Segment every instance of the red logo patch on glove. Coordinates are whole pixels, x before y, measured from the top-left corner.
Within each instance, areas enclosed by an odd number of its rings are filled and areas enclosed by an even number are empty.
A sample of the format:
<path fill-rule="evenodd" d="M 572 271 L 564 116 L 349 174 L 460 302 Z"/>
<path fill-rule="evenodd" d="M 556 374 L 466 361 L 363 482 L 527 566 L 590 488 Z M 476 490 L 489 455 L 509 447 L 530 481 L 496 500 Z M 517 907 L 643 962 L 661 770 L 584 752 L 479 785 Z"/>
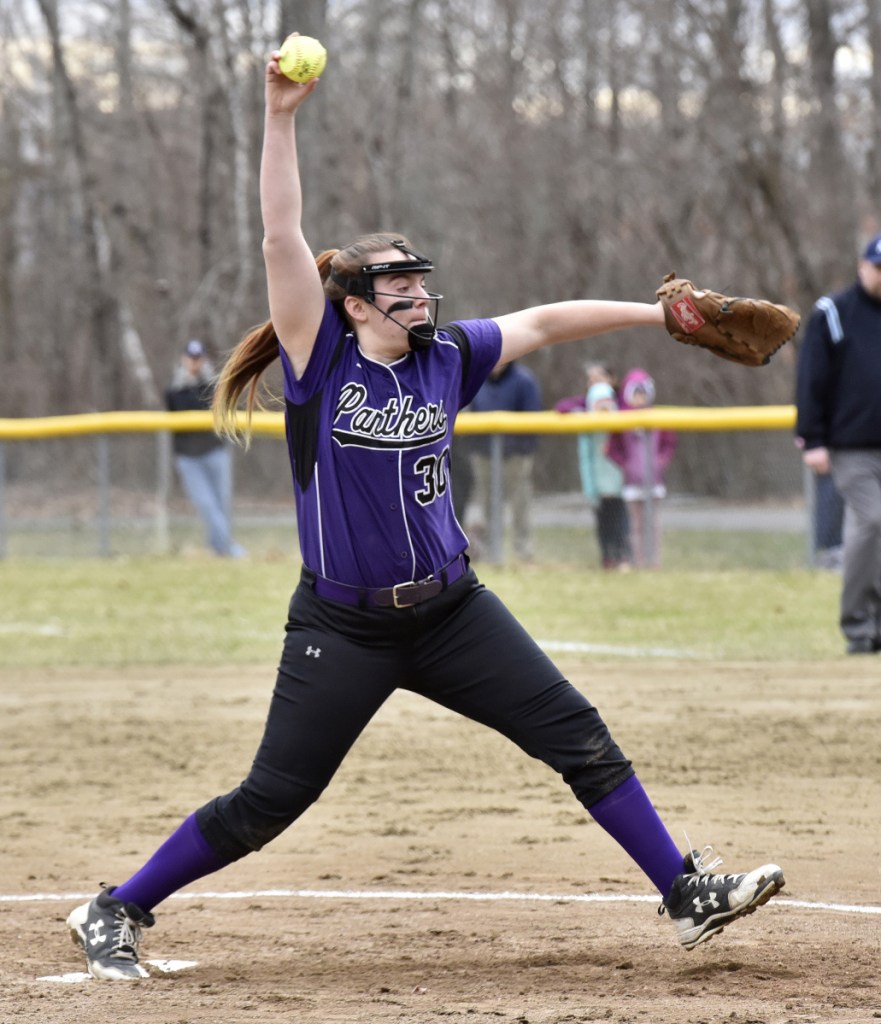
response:
<path fill-rule="evenodd" d="M 690 296 L 687 295 L 669 305 L 670 310 L 684 332 L 691 334 L 707 323 Z"/>

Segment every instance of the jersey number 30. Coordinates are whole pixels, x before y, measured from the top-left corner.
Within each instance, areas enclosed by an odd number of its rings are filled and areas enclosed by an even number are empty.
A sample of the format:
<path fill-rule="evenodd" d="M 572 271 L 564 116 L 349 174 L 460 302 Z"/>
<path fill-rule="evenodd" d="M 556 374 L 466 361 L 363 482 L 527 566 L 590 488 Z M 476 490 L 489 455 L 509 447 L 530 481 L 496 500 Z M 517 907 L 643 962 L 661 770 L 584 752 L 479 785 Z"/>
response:
<path fill-rule="evenodd" d="M 445 447 L 440 454 L 424 456 L 416 461 L 414 465 L 414 470 L 417 475 L 421 475 L 424 484 L 415 494 L 416 499 L 422 506 L 427 506 L 446 493 L 449 485 L 449 474 L 450 454 L 449 447 Z"/>

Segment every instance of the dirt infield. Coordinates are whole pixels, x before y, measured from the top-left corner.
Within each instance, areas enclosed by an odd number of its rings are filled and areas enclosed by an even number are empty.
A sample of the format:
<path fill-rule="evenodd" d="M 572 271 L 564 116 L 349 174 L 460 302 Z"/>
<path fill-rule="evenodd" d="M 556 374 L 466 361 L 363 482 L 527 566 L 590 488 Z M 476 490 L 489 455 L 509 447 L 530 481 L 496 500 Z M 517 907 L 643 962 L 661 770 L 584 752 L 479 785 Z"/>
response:
<path fill-rule="evenodd" d="M 271 667 L 198 673 L 163 669 L 0 672 L 0 816 L 3 854 L 0 911 L 0 1022 L 114 1024 L 128 1019 L 173 1024 L 260 1022 L 431 1024 L 448 1021 L 560 1024 L 585 1021 L 760 1024 L 869 1021 L 881 1018 L 881 869 L 877 853 L 881 807 L 881 661 L 870 658 L 813 664 L 603 663 L 558 659 L 570 678 L 598 704 L 675 835 L 715 844 L 729 871 L 776 859 L 785 867 L 788 886 L 777 900 L 690 954 L 680 950 L 644 878 L 585 814 L 560 780 L 497 736 L 409 694 L 396 694 L 362 737 L 322 800 L 270 848 L 194 885 L 160 907 L 142 950 L 145 959 L 196 960 L 196 966 L 131 985 L 37 980 L 84 970 L 81 953 L 70 943 L 63 921 L 79 894 L 125 878 L 194 807 L 241 780 L 259 737 L 273 675 Z M 507 899 L 467 899 L 463 894 L 508 894 Z"/>

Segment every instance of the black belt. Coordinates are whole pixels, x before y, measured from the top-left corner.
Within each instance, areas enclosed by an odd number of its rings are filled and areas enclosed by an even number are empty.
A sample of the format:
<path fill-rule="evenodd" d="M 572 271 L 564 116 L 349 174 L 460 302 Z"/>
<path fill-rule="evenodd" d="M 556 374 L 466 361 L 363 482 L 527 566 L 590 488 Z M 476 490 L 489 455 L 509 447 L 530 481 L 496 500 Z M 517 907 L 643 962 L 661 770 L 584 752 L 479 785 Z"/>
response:
<path fill-rule="evenodd" d="M 300 577 L 321 597 L 357 607 L 392 608 L 406 608 L 419 604 L 436 596 L 449 586 L 463 577 L 468 570 L 468 558 L 462 553 L 446 566 L 422 580 L 401 583 L 391 587 L 372 589 L 346 585 L 325 578 L 304 566 Z"/>

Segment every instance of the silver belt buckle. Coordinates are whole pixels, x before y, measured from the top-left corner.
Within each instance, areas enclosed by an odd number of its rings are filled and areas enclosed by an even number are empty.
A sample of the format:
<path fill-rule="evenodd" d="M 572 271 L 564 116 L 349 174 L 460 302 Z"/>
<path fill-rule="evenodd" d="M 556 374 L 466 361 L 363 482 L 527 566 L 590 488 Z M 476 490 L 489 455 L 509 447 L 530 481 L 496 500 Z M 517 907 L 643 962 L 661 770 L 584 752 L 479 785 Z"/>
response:
<path fill-rule="evenodd" d="M 399 591 L 418 587 L 419 583 L 411 581 L 392 586 L 393 606 L 396 608 L 403 608 L 412 606 L 415 602 L 403 600 L 399 600 Z"/>

